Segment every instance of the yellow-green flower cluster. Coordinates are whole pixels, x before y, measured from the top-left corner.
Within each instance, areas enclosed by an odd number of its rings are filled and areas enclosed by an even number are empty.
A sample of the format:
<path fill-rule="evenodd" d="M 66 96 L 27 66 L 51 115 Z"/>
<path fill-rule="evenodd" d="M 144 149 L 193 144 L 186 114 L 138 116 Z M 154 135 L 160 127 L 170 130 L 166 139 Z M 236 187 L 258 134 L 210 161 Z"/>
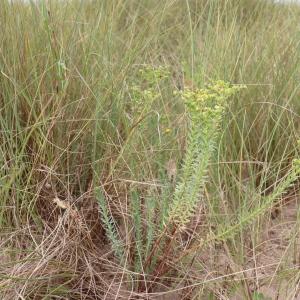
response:
<path fill-rule="evenodd" d="M 300 159 L 295 159 L 297 158 L 293 159 L 293 167 L 299 169 L 300 167 Z"/>
<path fill-rule="evenodd" d="M 144 67 L 139 70 L 140 76 L 140 78 L 146 82 L 147 82 L 147 84 L 151 86 L 155 85 L 160 81 L 166 79 L 170 77 L 170 72 L 167 67 L 163 66 L 158 66 L 154 67 L 150 65 L 145 65 Z"/>
<path fill-rule="evenodd" d="M 131 91 L 132 95 L 132 99 L 135 104 L 140 105 L 144 105 L 147 103 L 151 102 L 156 98 L 158 97 L 159 93 L 152 88 L 150 88 L 142 89 L 141 87 L 137 86 L 133 86 Z"/>
<path fill-rule="evenodd" d="M 137 79 L 137 82 L 133 85 L 131 89 L 132 101 L 135 107 L 135 110 L 139 111 L 141 110 L 145 111 L 151 104 L 156 99 L 161 95 L 159 90 L 158 85 L 161 81 L 166 79 L 170 77 L 170 72 L 167 67 L 161 66 L 154 67 L 150 65 L 146 65 L 139 70 L 139 75 Z"/>
<path fill-rule="evenodd" d="M 199 89 L 186 89 L 180 93 L 186 105 L 189 114 L 194 121 L 198 120 L 215 119 L 219 119 L 228 105 L 227 99 L 237 92 L 236 91 L 244 87 L 245 86 L 233 86 L 223 81 L 216 81 L 209 85 L 205 88 Z"/>

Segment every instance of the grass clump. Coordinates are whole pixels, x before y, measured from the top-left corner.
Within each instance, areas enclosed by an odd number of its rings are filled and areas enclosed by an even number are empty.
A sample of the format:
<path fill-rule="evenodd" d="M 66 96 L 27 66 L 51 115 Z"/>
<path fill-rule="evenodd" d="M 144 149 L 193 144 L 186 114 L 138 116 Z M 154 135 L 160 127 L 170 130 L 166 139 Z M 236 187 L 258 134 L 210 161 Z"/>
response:
<path fill-rule="evenodd" d="M 0 13 L 0 299 L 163 299 L 168 296 L 180 299 L 251 299 L 259 297 L 293 300 L 299 298 L 299 165 L 299 130 L 300 126 L 299 83 L 300 54 L 299 49 L 299 7 L 266 0 L 215 1 L 201 0 L 182 1 L 134 0 L 2 1 Z"/>

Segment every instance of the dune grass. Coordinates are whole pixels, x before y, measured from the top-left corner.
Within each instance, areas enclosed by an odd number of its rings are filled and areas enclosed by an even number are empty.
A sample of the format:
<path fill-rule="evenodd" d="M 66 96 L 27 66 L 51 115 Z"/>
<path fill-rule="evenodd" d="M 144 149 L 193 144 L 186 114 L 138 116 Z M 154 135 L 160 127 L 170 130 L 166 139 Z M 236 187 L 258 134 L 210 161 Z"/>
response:
<path fill-rule="evenodd" d="M 299 166 L 295 160 L 299 158 L 300 95 L 299 6 L 283 5 L 261 0 L 190 0 L 143 0 L 31 1 L 27 2 L 1 0 L 0 14 L 0 299 L 170 299 L 276 299 L 297 299 L 299 288 L 299 214 L 297 210 Z M 229 98 L 221 119 L 210 119 L 209 132 L 201 133 L 206 127 L 201 118 L 194 123 L 189 109 L 184 100 L 188 92 L 194 93 L 219 80 L 230 83 L 227 88 L 246 86 Z M 292 219 L 283 219 L 286 203 L 293 203 L 294 214 Z M 269 236 L 275 222 L 277 227 L 285 225 L 282 235 Z M 277 257 L 268 248 L 273 239 L 277 241 Z"/>

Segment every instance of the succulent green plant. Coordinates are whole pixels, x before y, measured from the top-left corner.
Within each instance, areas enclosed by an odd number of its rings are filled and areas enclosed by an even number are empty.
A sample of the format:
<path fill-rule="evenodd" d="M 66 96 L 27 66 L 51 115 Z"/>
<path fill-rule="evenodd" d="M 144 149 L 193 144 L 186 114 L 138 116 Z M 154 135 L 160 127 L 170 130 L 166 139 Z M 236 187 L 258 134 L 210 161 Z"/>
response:
<path fill-rule="evenodd" d="M 183 229 L 189 222 L 195 213 L 195 209 L 199 203 L 206 180 L 210 160 L 214 152 L 218 138 L 222 121 L 229 104 L 229 98 L 242 88 L 241 86 L 234 86 L 222 81 L 215 81 L 203 88 L 199 89 L 186 89 L 174 92 L 174 97 L 179 97 L 183 100 L 188 116 L 189 127 L 186 151 L 178 182 L 172 195 L 162 192 L 160 196 L 151 192 L 144 205 L 142 205 L 142 199 L 137 188 L 131 187 L 130 203 L 134 236 L 134 270 L 139 273 L 143 270 L 150 272 L 160 272 L 163 263 L 159 257 L 167 254 L 172 239 L 168 240 L 163 233 L 169 232 L 171 236 L 176 234 L 177 230 Z M 133 84 L 130 89 L 132 98 L 132 104 L 138 114 L 144 114 L 155 100 L 161 96 L 159 88 L 160 80 L 166 80 L 171 74 L 165 66 L 156 68 L 145 66 L 139 73 L 139 80 Z M 98 191 L 97 196 L 101 207 L 100 211 L 103 223 L 116 256 L 120 259 L 124 251 L 118 236 L 116 227 L 103 196 Z M 159 208 L 156 203 L 164 203 L 160 207 L 163 211 L 154 212 Z M 156 198 L 160 197 L 159 202 Z"/>
<path fill-rule="evenodd" d="M 182 175 L 176 187 L 174 197 L 169 212 L 169 219 L 167 223 L 175 223 L 177 227 L 184 227 L 192 217 L 201 197 L 201 193 L 204 187 L 210 159 L 214 151 L 220 129 L 220 125 L 225 112 L 229 104 L 228 99 L 236 93 L 243 86 L 232 86 L 228 83 L 221 81 L 216 81 L 204 88 L 193 90 L 189 89 L 183 90 L 180 94 L 185 103 L 190 120 L 190 124 L 187 147 L 182 170 Z"/>
<path fill-rule="evenodd" d="M 102 223 L 106 233 L 106 235 L 110 243 L 115 256 L 117 257 L 119 261 L 123 261 L 122 260 L 124 256 L 124 248 L 122 244 L 121 240 L 119 237 L 117 227 L 113 216 L 110 211 L 105 198 L 102 191 L 98 186 L 96 189 L 95 187 L 95 195 L 99 205 L 99 210 Z"/>

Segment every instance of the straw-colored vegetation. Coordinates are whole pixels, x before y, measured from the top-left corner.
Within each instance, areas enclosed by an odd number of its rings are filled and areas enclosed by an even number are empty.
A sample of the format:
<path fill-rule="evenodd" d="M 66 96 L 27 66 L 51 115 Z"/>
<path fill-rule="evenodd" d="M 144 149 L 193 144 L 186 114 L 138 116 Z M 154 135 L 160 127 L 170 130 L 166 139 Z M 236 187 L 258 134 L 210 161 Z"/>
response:
<path fill-rule="evenodd" d="M 298 299 L 300 274 L 299 200 L 300 116 L 300 30 L 299 26 L 300 10 L 297 5 L 283 5 L 264 0 L 82 0 L 29 2 L 1 0 L 0 13 L 0 299 L 225 299 Z"/>

